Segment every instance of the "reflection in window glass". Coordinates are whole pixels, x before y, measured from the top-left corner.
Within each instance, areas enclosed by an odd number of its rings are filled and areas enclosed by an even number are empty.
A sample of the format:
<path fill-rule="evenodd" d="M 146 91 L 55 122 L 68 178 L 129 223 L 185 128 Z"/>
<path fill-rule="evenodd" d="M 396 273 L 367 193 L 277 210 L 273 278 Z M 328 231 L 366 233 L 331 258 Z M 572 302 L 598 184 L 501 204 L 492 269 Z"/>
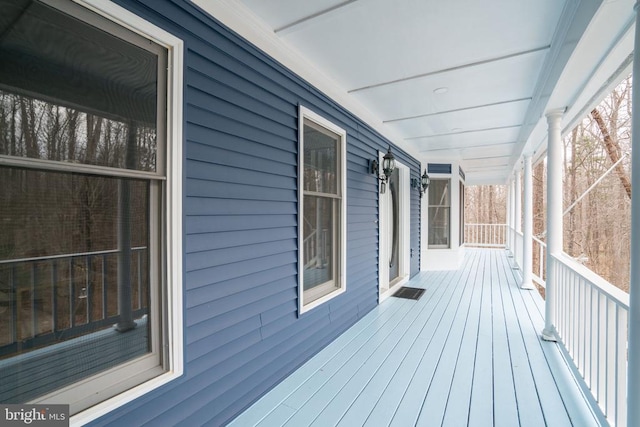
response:
<path fill-rule="evenodd" d="M 0 311 L 0 360 L 31 352 L 38 355 L 32 359 L 43 363 L 41 347 L 68 341 L 72 353 L 60 352 L 53 363 L 58 364 L 73 359 L 73 366 L 57 375 L 50 375 L 40 378 L 27 359 L 20 363 L 9 363 L 12 373 L 3 374 L 4 387 L 11 384 L 10 390 L 3 390 L 4 401 L 24 402 L 61 386 L 106 369 L 150 351 L 146 321 L 138 320 L 135 335 L 144 339 L 130 339 L 128 350 L 105 352 L 88 334 L 107 329 L 120 322 L 118 296 L 124 275 L 130 295 L 131 320 L 148 316 L 149 278 L 149 182 L 133 180 L 1 167 L 0 180 L 7 185 L 0 186 L 0 200 L 9 201 L 0 210 L 0 217 L 3 227 L 0 237 L 0 297 L 5 303 Z M 128 229 L 123 237 L 123 225 Z"/>
<path fill-rule="evenodd" d="M 162 347 L 159 314 L 162 279 L 159 250 L 165 170 L 158 161 L 164 129 L 162 105 L 166 103 L 160 63 L 166 62 L 166 50 L 70 2 L 56 4 L 66 11 L 35 1 L 0 1 L 0 154 L 4 160 L 0 171 L 0 402 L 22 403 L 38 399 L 50 399 L 53 392 L 57 401 L 69 403 L 72 415 L 160 374 L 164 369 L 158 348 Z M 128 374 L 96 375 L 109 369 L 127 366 Z"/>
<path fill-rule="evenodd" d="M 156 171 L 156 130 L 158 98 L 158 56 L 106 32 L 91 27 L 77 19 L 40 2 L 14 1 L 0 0 L 0 56 L 2 64 L 0 68 L 0 104 L 4 126 L 0 154 L 35 159 L 42 159 L 147 171 Z M 127 162 L 127 133 L 134 128 L 137 158 Z"/>
<path fill-rule="evenodd" d="M 431 179 L 431 180 L 428 190 L 429 195 L 428 198 L 429 202 L 428 243 L 429 248 L 450 248 L 450 179 Z"/>
<path fill-rule="evenodd" d="M 0 112 L 10 115 L 12 119 L 5 129 L 6 137 L 0 145 L 0 155 L 59 161 L 146 171 L 156 171 L 156 128 L 148 124 L 132 121 L 125 122 L 107 119 L 103 117 L 28 97 L 0 90 Z M 135 142 L 132 157 L 127 145 L 130 131 Z"/>
<path fill-rule="evenodd" d="M 339 277 L 340 241 L 340 206 L 341 202 L 339 169 L 341 136 L 309 120 L 304 120 L 303 149 L 304 167 L 303 186 L 304 192 L 302 217 L 303 247 L 302 286 L 304 305 L 312 302 L 341 288 Z"/>

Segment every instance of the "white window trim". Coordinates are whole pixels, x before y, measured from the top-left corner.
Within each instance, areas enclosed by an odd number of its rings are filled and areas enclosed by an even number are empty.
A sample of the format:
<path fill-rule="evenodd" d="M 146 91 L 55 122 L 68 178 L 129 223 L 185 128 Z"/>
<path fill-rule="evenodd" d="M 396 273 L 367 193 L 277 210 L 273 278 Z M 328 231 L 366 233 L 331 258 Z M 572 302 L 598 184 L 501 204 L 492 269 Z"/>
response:
<path fill-rule="evenodd" d="M 70 417 L 70 425 L 83 425 L 104 415 L 140 397 L 181 376 L 184 371 L 183 271 L 182 260 L 183 255 L 182 194 L 182 175 L 183 71 L 183 63 L 184 49 L 182 40 L 148 22 L 127 10 L 107 0 L 73 0 L 78 4 L 89 9 L 113 22 L 147 38 L 168 49 L 167 66 L 167 145 L 166 152 L 167 172 L 165 223 L 163 233 L 166 255 L 163 259 L 167 283 L 163 304 L 168 321 L 164 322 L 164 347 L 167 371 L 156 377 Z"/>
<path fill-rule="evenodd" d="M 346 280 L 347 218 L 346 151 L 346 131 L 333 123 L 300 104 L 299 108 L 298 139 L 299 143 L 298 170 L 298 308 L 300 315 L 332 299 L 346 291 Z M 339 167 L 341 200 L 340 209 L 340 237 L 338 246 L 340 251 L 339 257 L 339 269 L 338 274 L 340 287 L 330 293 L 307 304 L 304 303 L 303 272 L 304 263 L 303 258 L 303 241 L 304 241 L 302 220 L 304 209 L 304 189 L 303 185 L 304 169 L 304 123 L 305 119 L 313 122 L 340 136 L 340 163 Z"/>

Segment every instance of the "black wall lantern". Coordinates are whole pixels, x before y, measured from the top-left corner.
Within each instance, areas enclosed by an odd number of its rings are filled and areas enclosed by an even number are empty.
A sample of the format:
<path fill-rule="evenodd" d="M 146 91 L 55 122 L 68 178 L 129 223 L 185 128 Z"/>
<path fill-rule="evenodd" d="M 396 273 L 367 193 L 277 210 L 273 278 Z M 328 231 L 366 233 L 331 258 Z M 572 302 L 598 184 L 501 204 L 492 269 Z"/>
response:
<path fill-rule="evenodd" d="M 395 169 L 395 158 L 391 150 L 391 146 L 389 146 L 387 153 L 383 157 L 382 165 L 383 173 L 384 174 L 380 174 L 379 168 L 379 164 L 377 159 L 372 160 L 370 163 L 370 172 L 378 177 L 382 184 L 380 191 L 381 193 L 385 193 L 386 188 L 386 184 L 390 178 L 392 174 Z"/>
<path fill-rule="evenodd" d="M 430 179 L 425 169 L 424 173 L 422 175 L 419 180 L 414 178 L 413 180 L 412 178 L 411 184 L 412 188 L 420 190 L 419 191 L 419 192 L 421 199 L 423 195 L 428 187 L 430 183 Z"/>

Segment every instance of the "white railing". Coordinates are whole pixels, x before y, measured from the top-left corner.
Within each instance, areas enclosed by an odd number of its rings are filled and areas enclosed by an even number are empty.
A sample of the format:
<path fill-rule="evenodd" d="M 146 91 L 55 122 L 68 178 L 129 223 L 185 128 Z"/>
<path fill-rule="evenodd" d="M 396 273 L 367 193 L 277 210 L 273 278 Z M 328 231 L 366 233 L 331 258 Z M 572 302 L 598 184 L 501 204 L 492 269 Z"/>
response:
<path fill-rule="evenodd" d="M 517 264 L 521 269 L 523 266 L 523 234 L 504 224 L 465 224 L 465 245 L 469 247 L 497 247 L 502 248 L 507 247 L 514 253 Z M 532 253 L 533 257 L 532 268 L 532 276 L 534 281 L 539 285 L 544 288 L 546 279 L 546 243 L 534 236 L 533 241 Z"/>
<path fill-rule="evenodd" d="M 514 260 L 517 265 L 520 269 L 522 271 L 524 265 L 523 262 L 524 247 L 523 244 L 524 241 L 522 233 L 514 230 L 513 233 L 515 243 L 512 249 L 512 252 L 514 256 Z"/>
<path fill-rule="evenodd" d="M 471 247 L 495 247 L 502 248 L 506 246 L 507 230 L 506 224 L 465 224 L 464 228 L 465 232 L 465 245 Z"/>
<path fill-rule="evenodd" d="M 555 289 L 554 323 L 560 343 L 569 355 L 610 425 L 626 426 L 626 404 L 629 294 L 611 284 L 564 253 L 552 258 Z M 524 241 L 523 235 L 505 224 L 466 224 L 465 229 L 465 241 L 467 246 L 484 247 L 504 247 L 513 254 L 515 263 L 522 269 Z M 532 259 L 532 278 L 541 288 L 546 288 L 547 272 L 547 243 L 533 236 Z"/>
<path fill-rule="evenodd" d="M 16 259 L 0 260 L 0 297 L 5 298 L 6 322 L 0 325 L 0 357 L 16 353 L 21 349 L 33 348 L 77 336 L 111 325 L 119 320 L 119 310 L 114 305 L 114 297 L 117 293 L 117 267 L 120 250 L 108 250 Z M 148 310 L 145 286 L 148 280 L 144 272 L 148 256 L 147 247 L 133 247 L 130 254 L 132 267 L 131 282 L 133 297 L 132 308 L 137 316 L 145 315 Z"/>
<path fill-rule="evenodd" d="M 629 295 L 566 255 L 558 256 L 553 256 L 555 284 L 555 325 L 559 338 L 569 354 L 610 424 L 618 426 L 626 426 L 627 351 Z"/>
<path fill-rule="evenodd" d="M 328 250 L 327 246 L 329 234 L 329 229 L 323 229 L 319 231 L 315 230 L 303 240 L 304 250 L 303 255 L 304 253 L 303 265 L 305 269 L 324 265 L 326 262 Z"/>
<path fill-rule="evenodd" d="M 546 285 L 546 243 L 535 237 L 533 237 L 533 249 L 532 253 L 533 257 L 532 268 L 532 275 L 533 281 L 539 285 L 544 288 Z"/>
<path fill-rule="evenodd" d="M 304 258 L 303 261 L 303 265 L 305 269 L 311 265 L 317 263 L 317 246 L 318 248 L 317 241 L 318 230 L 314 230 L 311 234 L 304 239 L 303 244 L 304 249 L 303 254 Z"/>

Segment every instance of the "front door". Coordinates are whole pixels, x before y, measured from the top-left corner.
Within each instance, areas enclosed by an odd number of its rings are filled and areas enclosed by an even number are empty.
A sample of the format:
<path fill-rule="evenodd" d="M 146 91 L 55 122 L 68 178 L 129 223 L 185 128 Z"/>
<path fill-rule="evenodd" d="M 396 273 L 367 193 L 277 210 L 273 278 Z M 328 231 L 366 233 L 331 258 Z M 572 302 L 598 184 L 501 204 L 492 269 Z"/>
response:
<path fill-rule="evenodd" d="M 409 270 L 409 200 L 410 196 L 409 189 L 409 169 L 396 161 L 396 168 L 386 184 L 382 186 L 384 192 L 379 195 L 379 276 L 380 301 L 391 295 L 398 289 L 408 276 Z"/>
<path fill-rule="evenodd" d="M 396 168 L 390 178 L 388 185 L 388 219 L 389 223 L 387 229 L 388 236 L 387 241 L 388 246 L 389 282 L 390 284 L 399 277 L 400 273 L 399 262 L 399 244 L 400 222 L 399 207 L 400 201 L 399 188 L 400 184 L 399 179 L 399 169 Z"/>

